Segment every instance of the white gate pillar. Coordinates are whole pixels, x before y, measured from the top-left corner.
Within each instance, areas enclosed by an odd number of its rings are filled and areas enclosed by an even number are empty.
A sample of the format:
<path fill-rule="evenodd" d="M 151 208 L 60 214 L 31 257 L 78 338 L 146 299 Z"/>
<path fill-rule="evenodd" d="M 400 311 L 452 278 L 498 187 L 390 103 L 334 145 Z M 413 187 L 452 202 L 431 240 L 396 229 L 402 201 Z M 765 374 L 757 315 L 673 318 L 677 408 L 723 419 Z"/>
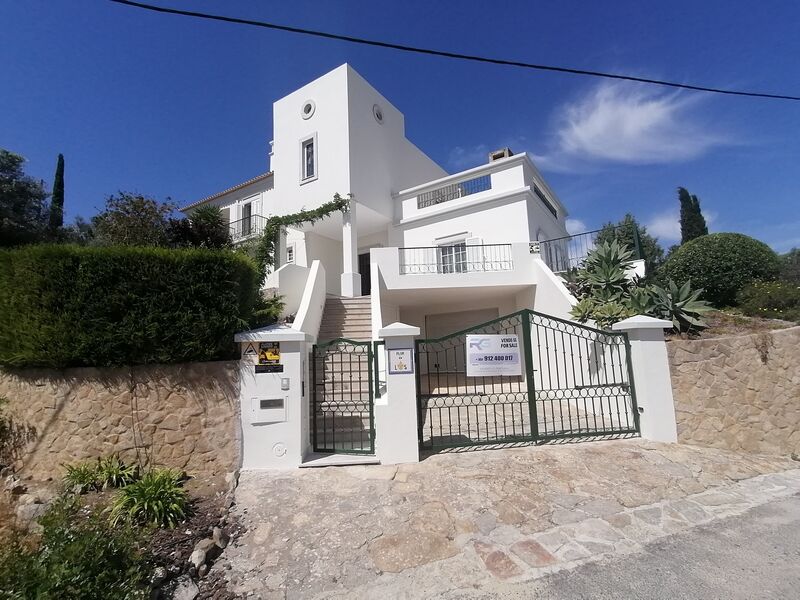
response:
<path fill-rule="evenodd" d="M 375 424 L 375 454 L 382 464 L 391 464 L 419 462 L 419 448 L 417 422 L 416 371 L 417 366 L 414 362 L 414 338 L 420 334 L 420 328 L 397 322 L 379 330 L 379 337 L 385 341 L 386 363 L 386 391 L 375 402 L 374 410 Z"/>
<path fill-rule="evenodd" d="M 352 297 L 361 296 L 361 279 L 358 270 L 358 247 L 356 202 L 351 196 L 347 212 L 343 212 L 342 242 L 343 260 L 343 268 L 341 276 L 341 295 L 345 297 Z"/>
<path fill-rule="evenodd" d="M 646 439 L 663 442 L 677 442 L 677 428 L 668 357 L 664 337 L 664 329 L 673 328 L 670 321 L 640 315 L 618 322 L 612 326 L 613 331 L 627 331 L 630 344 L 630 353 L 637 405 L 638 405 L 641 436 Z"/>
<path fill-rule="evenodd" d="M 239 363 L 240 381 L 240 413 L 242 433 L 242 459 L 241 466 L 244 470 L 299 467 L 310 448 L 309 407 L 308 365 L 307 360 L 312 336 L 283 325 L 272 325 L 261 329 L 237 333 L 234 339 L 241 347 L 241 358 Z"/>

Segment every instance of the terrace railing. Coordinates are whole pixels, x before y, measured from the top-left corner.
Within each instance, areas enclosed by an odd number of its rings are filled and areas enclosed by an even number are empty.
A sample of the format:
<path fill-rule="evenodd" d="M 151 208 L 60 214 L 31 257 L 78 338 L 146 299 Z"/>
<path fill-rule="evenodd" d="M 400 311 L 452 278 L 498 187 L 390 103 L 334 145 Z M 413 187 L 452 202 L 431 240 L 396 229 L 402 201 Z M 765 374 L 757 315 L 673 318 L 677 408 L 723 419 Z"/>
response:
<path fill-rule="evenodd" d="M 252 215 L 229 223 L 230 236 L 233 242 L 237 242 L 262 233 L 265 227 L 267 219 L 261 215 Z"/>
<path fill-rule="evenodd" d="M 399 267 L 401 275 L 438 273 L 443 274 L 507 271 L 514 270 L 511 244 L 469 245 L 461 243 L 457 244 L 429 247 L 419 247 L 399 248 Z"/>
<path fill-rule="evenodd" d="M 572 235 L 538 242 L 542 259 L 554 273 L 563 273 L 580 267 L 590 251 L 596 247 L 598 236 L 602 229 Z M 642 259 L 641 244 L 639 234 L 636 228 L 627 227 L 623 225 L 615 228 L 614 233 L 615 238 L 626 244 L 633 253 L 633 259 Z"/>
<path fill-rule="evenodd" d="M 420 209 L 432 206 L 470 195 L 489 190 L 491 189 L 491 179 L 489 174 L 456 183 L 451 184 L 429 191 L 420 194 L 417 199 L 417 207 Z"/>

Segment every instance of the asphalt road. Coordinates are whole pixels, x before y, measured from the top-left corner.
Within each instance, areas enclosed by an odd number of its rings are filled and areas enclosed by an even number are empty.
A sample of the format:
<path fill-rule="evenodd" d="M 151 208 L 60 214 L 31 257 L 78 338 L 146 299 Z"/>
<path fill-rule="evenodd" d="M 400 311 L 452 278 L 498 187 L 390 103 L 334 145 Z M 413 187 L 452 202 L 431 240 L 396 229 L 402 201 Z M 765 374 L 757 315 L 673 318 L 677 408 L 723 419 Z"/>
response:
<path fill-rule="evenodd" d="M 558 600 L 564 599 L 629 600 L 665 599 L 674 600 L 721 600 L 800 599 L 800 496 L 763 505 L 737 517 L 733 517 L 649 544 L 640 552 L 609 559 L 552 575 L 527 584 L 503 586 L 463 596 L 467 598 L 516 598 Z"/>

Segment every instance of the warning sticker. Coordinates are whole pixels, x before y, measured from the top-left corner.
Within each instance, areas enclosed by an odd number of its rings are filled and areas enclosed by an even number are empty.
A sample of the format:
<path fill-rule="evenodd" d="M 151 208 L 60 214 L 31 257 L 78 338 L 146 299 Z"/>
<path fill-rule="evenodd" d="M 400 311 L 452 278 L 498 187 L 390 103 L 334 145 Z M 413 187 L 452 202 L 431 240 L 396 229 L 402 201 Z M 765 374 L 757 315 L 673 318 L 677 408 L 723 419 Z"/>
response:
<path fill-rule="evenodd" d="M 258 359 L 258 363 L 262 365 L 279 364 L 280 362 L 280 346 L 279 342 L 259 342 Z"/>
<path fill-rule="evenodd" d="M 256 349 L 252 343 L 249 343 L 243 353 L 243 356 L 251 357 L 257 355 Z"/>

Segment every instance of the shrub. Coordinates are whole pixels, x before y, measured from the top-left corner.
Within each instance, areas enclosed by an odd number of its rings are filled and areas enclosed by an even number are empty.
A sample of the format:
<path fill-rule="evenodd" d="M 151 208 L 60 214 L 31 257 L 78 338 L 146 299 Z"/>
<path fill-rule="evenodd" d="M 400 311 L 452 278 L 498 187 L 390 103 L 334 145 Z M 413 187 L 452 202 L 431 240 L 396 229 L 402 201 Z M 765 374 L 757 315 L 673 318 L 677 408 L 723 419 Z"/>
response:
<path fill-rule="evenodd" d="M 780 278 L 785 281 L 800 284 L 800 249 L 794 248 L 785 254 L 781 255 L 781 271 Z"/>
<path fill-rule="evenodd" d="M 679 247 L 666 261 L 663 268 L 665 276 L 681 285 L 690 280 L 703 287 L 705 291 L 704 298 L 716 306 L 720 307 L 735 304 L 737 293 L 746 285 L 756 280 L 772 280 L 778 275 L 780 267 L 778 256 L 764 243 L 744 235 L 733 233 L 720 233 L 706 235 L 692 240 Z"/>
<path fill-rule="evenodd" d="M 88 247 L 43 245 L 0 251 L 0 364 L 15 367 L 49 366 L 54 367 L 165 363 L 226 359 L 235 356 L 233 336 L 236 331 L 246 327 L 259 293 L 260 280 L 253 262 L 246 257 L 229 251 L 198 249 L 177 250 L 130 247 Z"/>
<path fill-rule="evenodd" d="M 189 514 L 189 496 L 181 486 L 182 473 L 171 469 L 154 469 L 145 473 L 140 480 L 120 489 L 112 501 L 111 518 L 112 523 L 129 522 L 168 527 L 173 527 Z"/>
<path fill-rule="evenodd" d="M 782 281 L 775 281 L 771 282 L 757 282 L 746 287 L 738 294 L 738 303 L 743 313 L 750 316 L 758 316 L 800 322 L 800 284 Z"/>
<path fill-rule="evenodd" d="M 85 462 L 72 465 L 64 465 L 65 473 L 63 480 L 65 487 L 69 490 L 79 493 L 83 493 L 92 490 L 98 489 L 100 486 L 98 470 L 96 466 L 89 462 Z"/>
<path fill-rule="evenodd" d="M 62 498 L 56 502 L 40 520 L 43 535 L 37 547 L 24 544 L 18 534 L 0 543 L 0 598 L 42 598 L 131 600 L 147 598 L 150 594 L 146 584 L 147 560 L 141 549 L 141 540 L 135 531 L 127 527 L 112 527 L 102 515 L 82 510 L 76 498 Z"/>
<path fill-rule="evenodd" d="M 132 483 L 138 478 L 138 467 L 135 465 L 127 465 L 122 461 L 118 455 L 111 455 L 99 459 L 96 470 L 98 483 L 104 488 L 120 488 Z"/>

